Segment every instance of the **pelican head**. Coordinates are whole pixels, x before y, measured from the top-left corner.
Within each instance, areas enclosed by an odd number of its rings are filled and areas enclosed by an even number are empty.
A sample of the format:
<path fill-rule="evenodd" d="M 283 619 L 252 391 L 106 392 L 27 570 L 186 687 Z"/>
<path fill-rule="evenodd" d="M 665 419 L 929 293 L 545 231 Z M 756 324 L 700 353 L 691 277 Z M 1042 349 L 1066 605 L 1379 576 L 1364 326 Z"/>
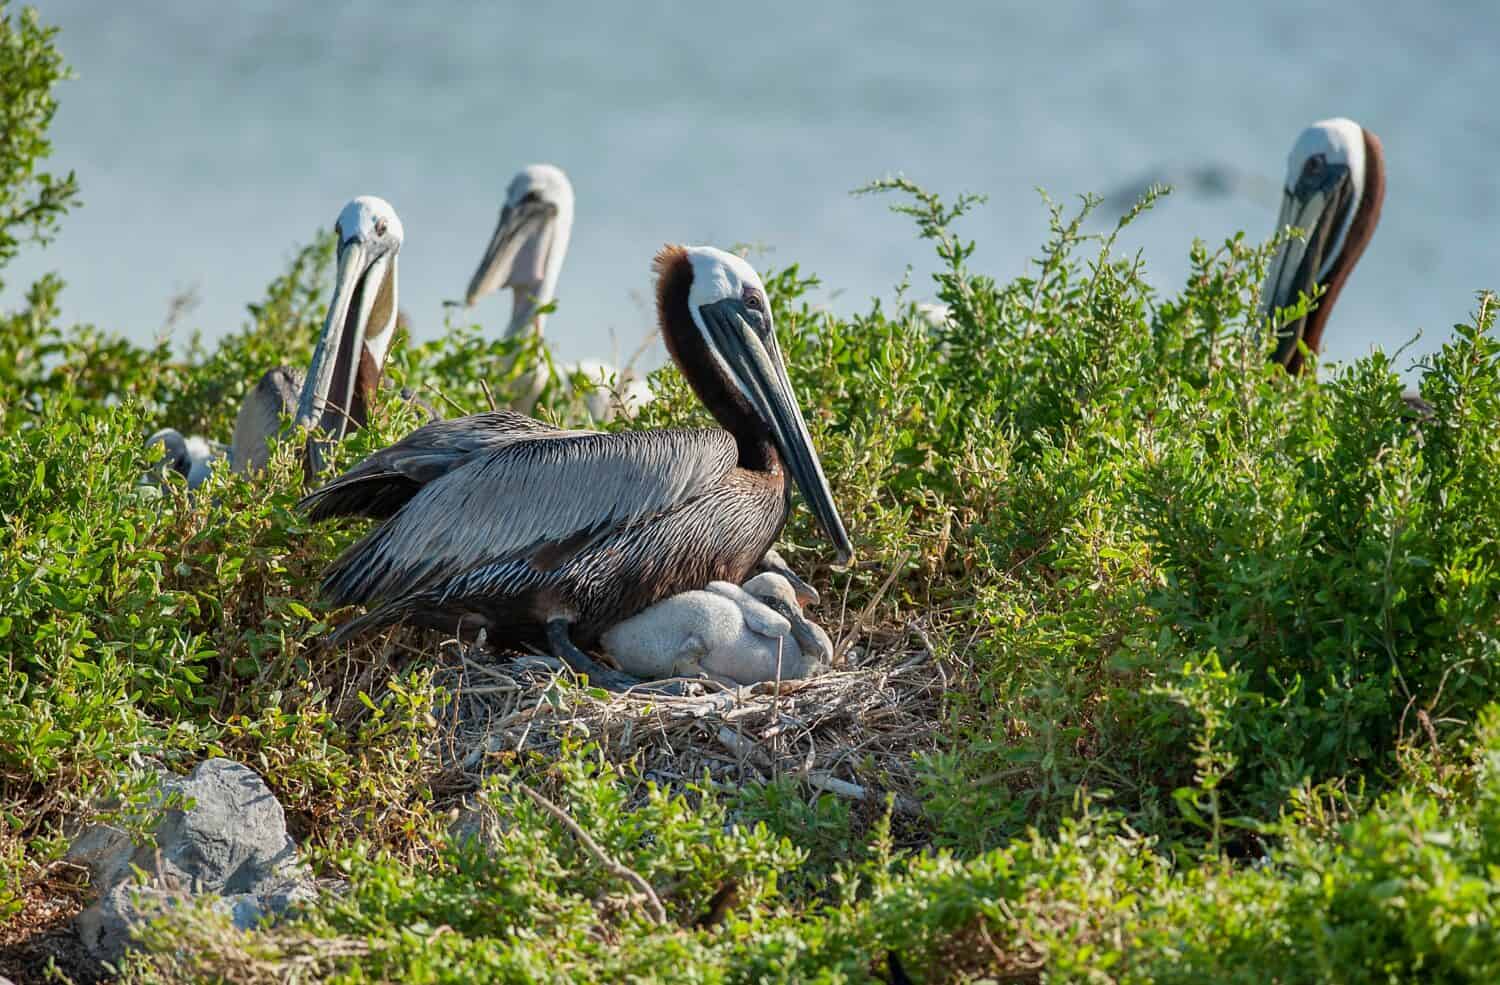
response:
<path fill-rule="evenodd" d="M 322 438 L 309 443 L 309 463 L 315 472 L 320 468 L 322 440 L 341 440 L 350 423 L 363 424 L 397 325 L 397 257 L 404 238 L 402 223 L 389 203 L 375 196 L 360 196 L 345 205 L 336 222 L 337 248 L 336 284 L 321 334 L 299 398 L 296 423 L 321 433 Z"/>
<path fill-rule="evenodd" d="M 1301 341 L 1309 351 L 1318 351 L 1326 319 L 1347 276 L 1368 243 L 1378 218 L 1385 190 L 1380 140 L 1350 119 L 1338 118 L 1317 122 L 1299 134 L 1290 155 L 1278 228 L 1297 227 L 1305 237 L 1284 243 L 1270 266 L 1261 302 L 1263 316 L 1270 318 L 1277 309 L 1293 306 L 1299 296 L 1321 285 L 1326 290 L 1313 314 L 1280 328 L 1274 359 L 1295 374 L 1302 369 Z"/>
<path fill-rule="evenodd" d="M 574 192 L 566 173 L 552 164 L 533 164 L 522 169 L 511 180 L 497 225 L 481 261 L 467 288 L 465 306 L 472 306 L 482 297 L 503 287 L 514 290 L 513 316 L 505 337 L 513 337 L 535 323 L 540 332 L 542 317 L 535 312 L 552 301 L 570 236 L 574 213 Z"/>
<path fill-rule="evenodd" d="M 776 339 L 769 301 L 759 275 L 744 259 L 716 248 L 667 246 L 658 255 L 658 310 L 664 338 L 675 361 L 705 406 L 738 441 L 741 466 L 778 472 L 782 461 L 843 563 L 852 556 L 852 547 L 833 500 L 832 494 L 791 386 Z M 780 463 L 769 447 L 780 453 Z"/>
<path fill-rule="evenodd" d="M 802 653 L 814 666 L 825 666 L 831 664 L 833 656 L 833 645 L 826 631 L 803 615 L 798 588 L 780 572 L 765 571 L 748 580 L 743 587 L 744 591 L 757 599 L 787 620 L 792 634 Z"/>

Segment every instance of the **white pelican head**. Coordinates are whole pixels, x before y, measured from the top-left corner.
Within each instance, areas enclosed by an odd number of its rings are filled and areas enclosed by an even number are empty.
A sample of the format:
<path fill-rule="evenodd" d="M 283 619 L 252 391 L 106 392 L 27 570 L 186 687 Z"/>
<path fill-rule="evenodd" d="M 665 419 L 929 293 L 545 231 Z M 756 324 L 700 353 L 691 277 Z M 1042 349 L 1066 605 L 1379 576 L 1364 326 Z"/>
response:
<path fill-rule="evenodd" d="M 1262 297 L 1262 313 L 1268 318 L 1278 309 L 1295 305 L 1299 295 L 1323 286 L 1326 291 L 1313 315 L 1282 328 L 1275 358 L 1293 372 L 1299 371 L 1302 361 L 1299 340 L 1311 351 L 1317 351 L 1326 317 L 1343 282 L 1370 239 L 1383 201 L 1384 176 L 1381 146 L 1378 138 L 1350 119 L 1336 118 L 1317 122 L 1300 133 L 1289 155 L 1282 208 L 1278 219 L 1277 230 L 1292 226 L 1302 231 L 1305 238 L 1285 242 L 1270 266 Z"/>
<path fill-rule="evenodd" d="M 351 422 L 362 425 L 395 331 L 397 320 L 397 256 L 405 236 L 401 221 L 390 204 L 377 196 L 361 196 L 349 202 L 340 213 L 335 228 L 337 239 L 337 280 L 322 331 L 298 401 L 297 423 L 321 432 L 327 439 L 340 440 Z M 314 470 L 319 465 L 317 441 L 310 445 Z"/>
<path fill-rule="evenodd" d="M 513 316 L 506 333 L 507 339 L 525 330 L 534 322 L 539 332 L 544 318 L 535 312 L 552 301 L 569 241 L 574 214 L 574 191 L 564 170 L 552 164 L 533 164 L 521 169 L 510 182 L 497 226 L 466 291 L 465 306 L 472 306 L 482 297 L 503 287 L 514 290 Z"/>

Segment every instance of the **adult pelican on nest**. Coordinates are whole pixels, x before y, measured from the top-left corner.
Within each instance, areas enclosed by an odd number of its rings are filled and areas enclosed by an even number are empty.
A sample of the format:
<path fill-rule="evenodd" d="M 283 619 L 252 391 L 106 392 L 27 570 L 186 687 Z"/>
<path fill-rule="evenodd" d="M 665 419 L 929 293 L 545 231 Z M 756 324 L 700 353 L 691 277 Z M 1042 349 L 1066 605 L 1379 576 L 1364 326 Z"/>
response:
<path fill-rule="evenodd" d="M 467 289 L 464 305 L 470 308 L 488 294 L 508 287 L 513 297 L 511 318 L 503 338 L 515 338 L 530 330 L 542 336 L 547 313 L 543 310 L 555 300 L 557 285 L 570 240 L 574 216 L 574 191 L 565 171 L 553 164 L 532 164 L 517 173 L 509 185 L 497 226 Z M 585 402 L 591 417 L 601 422 L 611 419 L 617 404 L 629 417 L 653 397 L 645 381 L 629 370 L 622 371 L 596 359 L 558 366 L 563 384 L 571 386 L 573 375 L 581 375 L 590 386 Z M 516 405 L 528 411 L 545 385 L 545 375 L 533 371 L 522 378 Z"/>
<path fill-rule="evenodd" d="M 320 436 L 308 442 L 309 464 L 315 474 L 320 468 L 327 441 L 339 441 L 348 430 L 365 424 L 397 326 L 397 258 L 404 236 L 400 219 L 387 201 L 373 196 L 361 196 L 346 204 L 336 221 L 337 279 L 320 337 L 306 376 L 285 365 L 266 372 L 247 395 L 237 415 L 232 442 L 228 449 L 195 436 L 187 439 L 174 429 L 159 430 L 147 442 L 164 444 L 164 462 L 187 477 L 189 487 L 195 487 L 207 477 L 213 460 L 227 456 L 234 471 L 245 473 L 263 469 L 271 453 L 270 441 L 277 435 L 283 418 L 289 416 Z"/>
<path fill-rule="evenodd" d="M 307 497 L 303 505 L 312 518 L 359 515 L 390 517 L 341 556 L 326 573 L 323 592 L 336 604 L 370 604 L 371 611 L 340 629 L 335 639 L 404 621 L 446 630 L 485 630 L 494 641 L 546 644 L 557 658 L 609 687 L 637 681 L 605 670 L 577 648 L 596 644 L 605 630 L 664 598 L 717 581 L 741 583 L 766 553 L 787 520 L 793 480 L 843 561 L 853 552 L 785 371 L 762 281 L 745 260 L 714 248 L 668 246 L 656 257 L 658 322 L 671 356 L 723 430 L 658 430 L 610 433 L 561 431 L 506 410 L 428 424 Z"/>

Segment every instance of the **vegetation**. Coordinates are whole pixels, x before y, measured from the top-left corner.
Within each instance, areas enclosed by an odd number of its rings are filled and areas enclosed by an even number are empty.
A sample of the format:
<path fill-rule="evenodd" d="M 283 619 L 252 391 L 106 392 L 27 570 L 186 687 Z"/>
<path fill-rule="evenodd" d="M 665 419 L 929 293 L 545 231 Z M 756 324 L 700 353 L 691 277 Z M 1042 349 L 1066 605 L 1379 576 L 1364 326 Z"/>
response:
<path fill-rule="evenodd" d="M 570 736 L 560 756 L 500 758 L 478 791 L 455 790 L 433 737 L 453 697 L 433 674 L 445 658 L 437 639 L 410 633 L 400 647 L 329 652 L 318 641 L 338 618 L 317 600 L 318 572 L 358 531 L 311 527 L 295 511 L 302 471 L 290 446 L 253 479 L 219 473 L 198 494 L 138 485 L 156 426 L 226 436 L 243 390 L 275 362 L 307 359 L 329 288 L 329 238 L 300 251 L 236 334 L 177 353 L 56 320 L 57 281 L 34 286 L 24 308 L 0 319 L 0 920 L 15 919 L 60 880 L 64 824 L 101 813 L 136 827 L 155 764 L 182 772 L 207 755 L 230 755 L 262 772 L 320 873 L 348 880 L 295 920 L 246 935 L 192 905 L 150 929 L 124 977 L 138 981 L 813 980 L 970 979 L 1125 982 L 1494 981 L 1500 972 L 1500 484 L 1500 351 L 1490 294 L 1422 371 L 1433 420 L 1414 423 L 1389 359 L 1379 353 L 1314 379 L 1271 368 L 1254 305 L 1269 249 L 1240 239 L 1192 247 L 1193 273 L 1175 297 L 1158 297 L 1112 236 L 1084 236 L 1083 215 L 1055 206 L 1049 236 L 1030 275 L 1002 284 L 969 267 L 973 247 L 957 232 L 975 199 L 946 202 L 903 180 L 871 188 L 892 197 L 943 263 L 936 287 L 950 318 L 935 328 L 903 296 L 847 319 L 808 306 L 811 279 L 792 266 L 768 277 L 778 334 L 861 561 L 841 572 L 800 510 L 784 535 L 790 560 L 851 614 L 839 628 L 878 648 L 881 628 L 920 626 L 946 676 L 938 749 L 911 762 L 916 819 L 901 822 L 786 778 L 733 790 L 708 782 L 659 783 L 594 736 Z M 73 197 L 72 181 L 37 174 L 62 63 L 33 15 L 0 12 L 0 263 L 54 225 Z M 393 376 L 458 408 L 481 409 L 487 369 L 518 363 L 475 327 L 458 327 L 433 342 L 398 345 Z M 660 397 L 631 427 L 706 422 L 678 373 L 668 368 L 651 380 Z M 416 410 L 392 397 L 337 453 L 344 464 L 416 426 Z M 481 839 L 451 837 L 449 812 L 466 792 L 493 823 Z M 577 834 L 527 790 L 542 794 L 651 891 L 597 863 Z M 550 396 L 542 411 L 566 419 L 576 410 Z"/>

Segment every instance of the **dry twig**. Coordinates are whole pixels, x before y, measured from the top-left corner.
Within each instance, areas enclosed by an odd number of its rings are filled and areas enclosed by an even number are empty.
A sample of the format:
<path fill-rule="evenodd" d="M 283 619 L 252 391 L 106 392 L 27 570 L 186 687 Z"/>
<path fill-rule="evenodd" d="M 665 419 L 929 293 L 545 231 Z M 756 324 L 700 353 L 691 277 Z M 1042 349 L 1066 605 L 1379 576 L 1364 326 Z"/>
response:
<path fill-rule="evenodd" d="M 633 886 L 646 900 L 648 912 L 655 924 L 664 925 L 667 919 L 664 907 L 650 884 L 638 873 L 609 856 L 598 843 L 558 806 L 530 786 L 517 781 L 517 785 L 540 807 L 564 826 L 595 862 L 617 877 Z"/>

